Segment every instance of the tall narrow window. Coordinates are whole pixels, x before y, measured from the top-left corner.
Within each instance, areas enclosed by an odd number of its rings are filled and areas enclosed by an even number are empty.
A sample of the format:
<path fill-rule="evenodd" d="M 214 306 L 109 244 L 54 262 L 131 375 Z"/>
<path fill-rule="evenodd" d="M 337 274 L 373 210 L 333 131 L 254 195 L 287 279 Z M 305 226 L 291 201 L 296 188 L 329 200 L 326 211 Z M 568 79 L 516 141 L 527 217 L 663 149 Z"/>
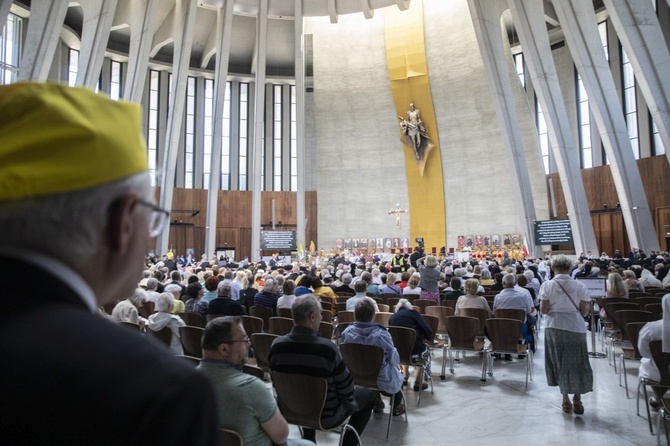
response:
<path fill-rule="evenodd" d="M 591 135 L 590 112 L 590 108 L 587 94 L 581 78 L 577 73 L 576 77 L 577 81 L 577 105 L 578 103 L 577 115 L 579 130 L 579 144 L 580 150 L 581 168 L 593 168 L 592 142 Z"/>
<path fill-rule="evenodd" d="M 211 169 L 212 141 L 213 129 L 213 107 L 214 85 L 214 81 L 210 79 L 205 79 L 204 84 L 204 108 L 205 112 L 204 117 L 204 127 L 203 164 L 203 188 L 208 190 L 209 186 Z"/>
<path fill-rule="evenodd" d="M 520 53 L 513 55 L 513 58 L 516 69 L 517 74 L 521 84 L 524 90 L 526 86 L 525 81 L 525 77 L 524 60 L 523 53 Z"/>
<path fill-rule="evenodd" d="M 546 122 L 539 102 L 536 97 L 536 118 L 537 122 L 538 134 L 540 145 L 541 155 L 543 163 L 545 174 L 549 174 L 550 172 L 549 154 L 550 144 Z"/>
<path fill-rule="evenodd" d="M 231 101 L 230 97 L 231 93 L 231 83 L 229 80 L 225 85 L 225 96 L 223 113 L 222 134 L 221 170 L 221 189 L 226 190 L 230 190 L 231 170 L 231 160 L 230 151 L 231 143 L 230 139 L 231 119 Z"/>
<path fill-rule="evenodd" d="M 19 63 L 21 52 L 22 18 L 10 13 L 0 33 L 0 84 L 7 84 L 15 82 L 17 78 L 19 69 Z"/>
<path fill-rule="evenodd" d="M 188 77 L 187 81 L 186 104 L 186 126 L 184 146 L 185 148 L 184 171 L 184 188 L 194 188 L 195 154 L 195 134 L 196 80 L 194 77 Z"/>
<path fill-rule="evenodd" d="M 623 98 L 623 106 L 628 130 L 629 138 L 635 159 L 639 159 L 640 155 L 638 123 L 637 118 L 636 91 L 634 73 L 633 68 L 623 47 L 621 49 L 622 70 Z"/>
<path fill-rule="evenodd" d="M 118 101 L 121 96 L 122 92 L 122 65 L 120 62 L 112 60 L 110 67 L 110 98 Z"/>
<path fill-rule="evenodd" d="M 148 169 L 150 176 L 152 186 L 156 186 L 156 178 L 158 155 L 158 135 L 159 113 L 159 90 L 160 72 L 150 69 L 149 107 L 147 140 L 148 154 Z"/>
<path fill-rule="evenodd" d="M 274 85 L 273 90 L 273 165 L 273 191 L 282 191 L 282 134 L 283 136 L 282 127 L 283 120 L 282 117 L 282 85 Z"/>
<path fill-rule="evenodd" d="M 606 58 L 609 62 L 609 51 L 608 40 L 607 23 L 608 22 L 604 21 L 598 24 L 598 29 Z"/>
<path fill-rule="evenodd" d="M 78 72 L 78 65 L 79 51 L 70 48 L 68 55 L 68 85 L 71 87 L 75 86 L 77 76 Z"/>
<path fill-rule="evenodd" d="M 297 111 L 296 92 L 296 88 L 293 84 L 290 88 L 291 103 L 290 112 L 291 125 L 290 146 L 290 191 L 297 191 L 297 180 L 298 176 L 297 167 Z"/>
<path fill-rule="evenodd" d="M 240 96 L 239 103 L 239 185 L 239 190 L 248 190 L 248 130 L 248 83 L 239 83 L 239 90 Z"/>
<path fill-rule="evenodd" d="M 660 155 L 665 154 L 665 148 L 659 134 L 659 131 L 654 120 L 650 117 L 651 124 L 652 138 L 651 137 L 652 143 L 652 151 L 653 155 Z"/>

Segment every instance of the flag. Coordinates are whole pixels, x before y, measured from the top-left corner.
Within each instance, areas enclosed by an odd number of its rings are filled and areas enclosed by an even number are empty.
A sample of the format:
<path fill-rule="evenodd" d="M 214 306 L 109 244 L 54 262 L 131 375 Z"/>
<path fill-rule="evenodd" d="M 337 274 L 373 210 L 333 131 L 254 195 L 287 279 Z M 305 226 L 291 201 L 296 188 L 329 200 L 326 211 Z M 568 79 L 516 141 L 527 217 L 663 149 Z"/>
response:
<path fill-rule="evenodd" d="M 299 261 L 300 260 L 303 260 L 304 256 L 304 248 L 302 242 L 300 242 L 298 248 L 298 252 L 297 252 Z"/>
<path fill-rule="evenodd" d="M 529 252 L 527 247 L 528 241 L 527 243 L 527 239 L 524 235 L 523 252 L 523 254 L 524 258 L 528 258 L 529 254 Z"/>

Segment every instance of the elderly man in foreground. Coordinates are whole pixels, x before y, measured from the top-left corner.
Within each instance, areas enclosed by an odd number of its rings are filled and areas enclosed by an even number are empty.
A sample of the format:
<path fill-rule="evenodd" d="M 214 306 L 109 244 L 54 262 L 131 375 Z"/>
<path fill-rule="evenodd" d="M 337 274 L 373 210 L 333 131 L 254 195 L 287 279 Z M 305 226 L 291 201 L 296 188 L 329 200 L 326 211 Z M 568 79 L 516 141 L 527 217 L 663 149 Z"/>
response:
<path fill-rule="evenodd" d="M 0 437 L 5 444 L 184 444 L 213 445 L 217 443 L 216 406 L 208 380 L 138 334 L 96 315 L 98 307 L 131 296 L 141 273 L 148 239 L 162 231 L 168 214 L 153 204 L 139 106 L 111 100 L 86 89 L 39 83 L 21 83 L 0 87 L 0 241 L 0 269 L 12 279 L 3 286 L 3 310 L 0 316 L 0 354 L 4 359 L 0 368 Z M 39 289 L 29 286 L 39 277 Z"/>

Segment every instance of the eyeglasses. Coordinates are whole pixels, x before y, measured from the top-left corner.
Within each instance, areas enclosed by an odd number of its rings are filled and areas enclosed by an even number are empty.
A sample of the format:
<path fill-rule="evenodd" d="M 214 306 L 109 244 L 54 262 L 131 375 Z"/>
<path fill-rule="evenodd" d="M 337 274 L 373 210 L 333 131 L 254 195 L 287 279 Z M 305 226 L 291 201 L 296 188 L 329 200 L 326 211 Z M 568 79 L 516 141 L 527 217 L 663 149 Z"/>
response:
<path fill-rule="evenodd" d="M 251 342 L 251 340 L 247 335 L 244 339 L 238 340 L 233 340 L 223 342 L 225 343 L 231 343 L 240 342 L 244 342 L 248 344 L 252 343 Z"/>
<path fill-rule="evenodd" d="M 149 220 L 149 233 L 150 237 L 157 237 L 163 230 L 168 220 L 170 215 L 168 211 L 159 207 L 154 204 L 147 201 L 142 200 L 138 200 L 138 204 L 147 207 L 152 210 Z"/>

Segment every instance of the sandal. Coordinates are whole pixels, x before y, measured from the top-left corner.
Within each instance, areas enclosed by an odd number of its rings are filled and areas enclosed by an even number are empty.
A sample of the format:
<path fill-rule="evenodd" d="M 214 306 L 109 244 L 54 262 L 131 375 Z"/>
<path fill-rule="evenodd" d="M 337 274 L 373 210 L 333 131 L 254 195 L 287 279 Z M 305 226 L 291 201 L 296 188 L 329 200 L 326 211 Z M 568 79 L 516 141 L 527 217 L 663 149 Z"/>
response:
<path fill-rule="evenodd" d="M 584 413 L 584 408 L 580 398 L 576 397 L 573 398 L 574 409 L 574 413 L 578 415 L 580 415 Z"/>
<path fill-rule="evenodd" d="M 562 406 L 563 413 L 564 412 L 570 414 L 572 413 L 573 407 L 572 403 L 569 401 L 563 401 Z"/>
<path fill-rule="evenodd" d="M 423 382 L 421 386 L 422 391 L 423 390 L 426 390 L 428 388 L 428 384 L 427 382 Z M 415 391 L 419 391 L 419 387 L 418 384 L 414 384 L 413 389 Z"/>

